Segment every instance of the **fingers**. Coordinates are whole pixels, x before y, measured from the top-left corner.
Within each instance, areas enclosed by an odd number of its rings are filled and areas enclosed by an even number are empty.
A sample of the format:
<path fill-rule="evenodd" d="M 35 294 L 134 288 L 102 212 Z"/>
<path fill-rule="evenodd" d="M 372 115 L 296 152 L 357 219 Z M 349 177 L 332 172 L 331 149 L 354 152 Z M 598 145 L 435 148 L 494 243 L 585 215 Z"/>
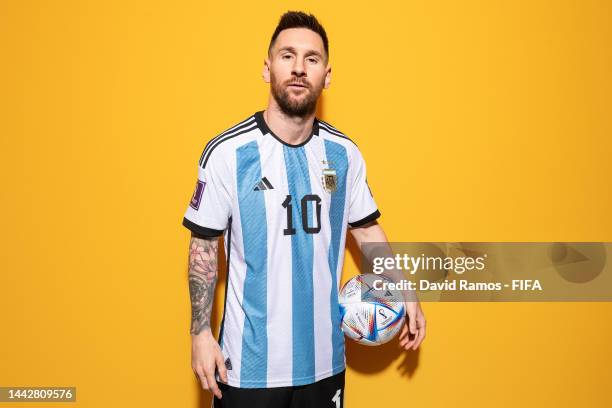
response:
<path fill-rule="evenodd" d="M 416 316 L 416 306 L 413 304 L 407 308 L 409 330 L 412 335 L 414 335 L 417 333 Z"/>
<path fill-rule="evenodd" d="M 408 326 L 405 324 L 404 324 L 401 331 L 399 336 L 400 342 L 401 343 L 407 335 L 408 333 Z"/>
<path fill-rule="evenodd" d="M 214 365 L 213 368 L 206 371 L 205 373 L 206 379 L 208 383 L 208 388 L 217 398 L 221 399 L 222 397 L 221 391 L 219 390 L 214 374 Z"/>
<path fill-rule="evenodd" d="M 220 377 L 223 382 L 226 383 L 228 382 L 227 377 L 227 370 L 225 366 L 225 362 L 224 362 L 222 353 L 218 353 L 216 359 L 217 369 Z"/>
<path fill-rule="evenodd" d="M 413 350 L 416 350 L 420 345 L 423 341 L 425 337 L 426 329 L 425 330 L 426 323 L 424 319 L 422 319 L 419 323 L 418 335 L 415 342 L 413 346 Z"/>
<path fill-rule="evenodd" d="M 212 392 L 217 399 L 222 399 L 222 393 L 218 386 L 216 374 L 218 372 L 220 381 L 227 383 L 227 372 L 224 362 L 224 358 L 219 346 L 210 333 L 201 336 L 192 336 L 192 367 L 201 382 L 203 389 Z"/>
<path fill-rule="evenodd" d="M 199 366 L 196 370 L 194 367 L 194 371 L 200 382 L 202 387 L 204 390 L 212 392 L 217 398 L 221 399 L 222 394 L 217 384 L 214 373 L 215 373 L 215 367 L 213 363 L 213 367 L 206 369 Z M 222 379 L 227 382 L 226 376 L 227 374 L 225 371 Z"/>
<path fill-rule="evenodd" d="M 410 349 L 414 344 L 417 337 L 418 336 L 413 336 L 412 334 L 408 334 L 404 339 L 400 341 L 400 347 L 404 348 L 406 350 Z"/>
<path fill-rule="evenodd" d="M 203 370 L 199 369 L 201 370 L 194 370 L 194 371 L 200 382 L 203 389 L 205 390 L 209 390 L 208 382 L 207 381 L 204 373 Z"/>
<path fill-rule="evenodd" d="M 414 340 L 412 339 L 410 334 L 408 325 L 406 322 L 403 326 L 402 330 L 399 337 L 399 346 L 407 350 L 410 345 L 412 345 Z"/>
<path fill-rule="evenodd" d="M 425 326 L 426 324 L 424 315 L 416 303 L 408 302 L 406 304 L 406 311 L 408 316 L 408 320 L 401 331 L 399 339 L 399 346 L 407 350 L 411 349 L 416 350 L 424 340 L 425 336 Z"/>

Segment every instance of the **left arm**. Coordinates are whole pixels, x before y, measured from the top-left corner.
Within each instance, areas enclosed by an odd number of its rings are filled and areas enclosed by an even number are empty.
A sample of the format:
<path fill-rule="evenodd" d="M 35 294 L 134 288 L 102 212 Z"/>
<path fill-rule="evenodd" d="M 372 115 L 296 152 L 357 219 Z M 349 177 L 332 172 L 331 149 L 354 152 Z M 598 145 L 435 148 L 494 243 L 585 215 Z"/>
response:
<path fill-rule="evenodd" d="M 408 317 L 408 324 L 404 325 L 399 337 L 399 345 L 406 350 L 411 349 L 416 350 L 424 339 L 425 335 L 426 320 L 418 299 L 414 296 L 414 301 L 405 301 L 405 306 Z M 367 253 L 367 249 L 361 244 L 372 242 L 377 243 L 388 243 L 387 238 L 382 228 L 375 220 L 362 226 L 349 229 L 362 253 L 370 262 L 375 254 Z M 401 272 L 395 270 L 394 280 L 399 281 L 402 277 Z M 388 251 L 391 256 L 392 252 L 389 245 Z"/>

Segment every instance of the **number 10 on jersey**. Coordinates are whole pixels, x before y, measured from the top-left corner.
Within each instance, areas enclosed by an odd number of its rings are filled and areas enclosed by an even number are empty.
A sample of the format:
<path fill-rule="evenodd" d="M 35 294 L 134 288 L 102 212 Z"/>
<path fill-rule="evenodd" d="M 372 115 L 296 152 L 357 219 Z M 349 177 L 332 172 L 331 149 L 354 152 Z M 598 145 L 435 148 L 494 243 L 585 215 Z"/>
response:
<path fill-rule="evenodd" d="M 314 234 L 319 232 L 321 228 L 321 199 L 318 195 L 312 194 L 307 194 L 301 198 L 300 203 L 302 227 L 305 232 L 310 234 Z M 291 195 L 287 195 L 281 206 L 286 209 L 287 219 L 287 227 L 283 231 L 284 235 L 292 235 L 296 234 L 296 230 L 293 224 L 293 198 Z M 314 226 L 310 226 L 310 218 L 309 214 L 310 202 L 315 203 L 315 219 Z"/>

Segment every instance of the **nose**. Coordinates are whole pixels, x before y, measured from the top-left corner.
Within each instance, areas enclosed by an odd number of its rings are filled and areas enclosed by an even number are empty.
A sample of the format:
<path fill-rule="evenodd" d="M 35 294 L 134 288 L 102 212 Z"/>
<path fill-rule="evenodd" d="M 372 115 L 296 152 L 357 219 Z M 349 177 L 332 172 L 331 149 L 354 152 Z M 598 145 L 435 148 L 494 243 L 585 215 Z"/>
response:
<path fill-rule="evenodd" d="M 298 77 L 304 76 L 305 74 L 304 65 L 303 61 L 299 58 L 295 58 L 294 63 L 292 69 L 292 74 Z"/>

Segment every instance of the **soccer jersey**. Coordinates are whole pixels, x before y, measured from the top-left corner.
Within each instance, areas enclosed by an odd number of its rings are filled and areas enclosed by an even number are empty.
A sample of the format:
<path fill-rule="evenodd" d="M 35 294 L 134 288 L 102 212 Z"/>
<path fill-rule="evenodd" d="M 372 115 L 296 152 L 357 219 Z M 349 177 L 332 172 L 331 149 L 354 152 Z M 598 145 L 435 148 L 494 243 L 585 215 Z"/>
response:
<path fill-rule="evenodd" d="M 222 133 L 208 142 L 199 160 L 197 184 L 182 224 L 199 235 L 214 237 L 224 234 L 228 266 L 224 311 L 219 338 L 227 369 L 229 385 L 244 388 L 263 388 L 309 384 L 341 372 L 345 367 L 344 343 L 338 299 L 338 290 L 343 261 L 347 226 L 359 226 L 378 218 L 380 214 L 367 184 L 365 163 L 356 145 L 339 130 L 316 118 L 310 136 L 298 145 L 287 144 L 269 129 L 260 111 Z"/>

